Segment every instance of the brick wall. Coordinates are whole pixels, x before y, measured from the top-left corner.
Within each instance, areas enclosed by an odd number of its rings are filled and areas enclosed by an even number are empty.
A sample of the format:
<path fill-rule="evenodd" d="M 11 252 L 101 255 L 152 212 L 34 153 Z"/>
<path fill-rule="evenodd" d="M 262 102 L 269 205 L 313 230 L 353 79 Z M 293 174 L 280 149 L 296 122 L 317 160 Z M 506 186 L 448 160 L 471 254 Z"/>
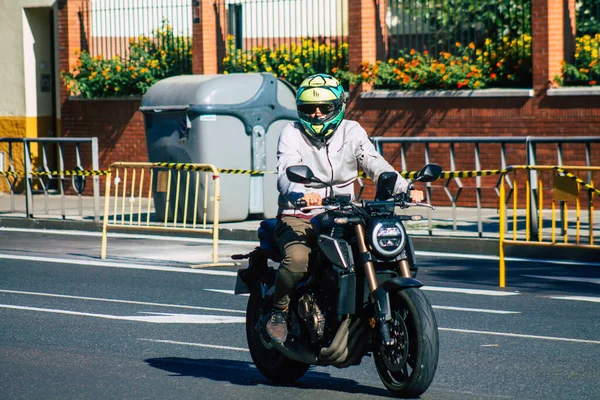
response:
<path fill-rule="evenodd" d="M 550 80 L 559 72 L 560 62 L 564 57 L 563 29 L 572 34 L 572 15 L 565 16 L 565 9 L 573 11 L 573 0 L 565 7 L 561 0 L 532 0 L 534 97 L 383 99 L 366 99 L 360 97 L 360 92 L 371 89 L 365 85 L 353 89 L 348 114 L 349 118 L 358 120 L 371 135 L 398 137 L 470 136 L 506 137 L 511 136 L 598 136 L 600 121 L 600 96 L 580 96 L 556 97 L 546 95 Z M 138 110 L 139 101 L 69 100 L 62 88 L 62 135 L 67 137 L 84 136 L 98 136 L 100 149 L 100 168 L 105 170 L 112 161 L 147 161 L 142 115 Z M 372 0 L 349 0 L 349 24 L 353 33 L 349 38 L 350 69 L 356 70 L 362 61 L 375 62 L 382 49 L 384 30 L 376 27 L 381 25 L 382 5 Z M 224 39 L 224 20 L 218 21 L 213 0 L 201 0 L 201 23 L 194 24 L 193 73 L 216 74 Z M 65 0 L 59 5 L 60 69 L 65 69 L 74 62 L 72 54 L 75 48 L 82 48 L 82 37 L 77 12 L 81 0 Z M 474 170 L 474 150 L 466 145 L 457 145 L 455 149 L 457 155 L 455 170 Z M 497 169 L 501 167 L 499 148 L 481 146 L 482 169 Z M 564 165 L 585 163 L 582 144 L 564 147 Z M 450 170 L 449 145 L 438 145 L 431 148 L 431 160 Z M 414 145 L 407 151 L 408 169 L 419 169 L 424 163 L 423 145 Z M 555 146 L 539 146 L 538 151 L 538 164 L 553 164 L 557 163 Z M 523 146 L 508 148 L 507 164 L 525 164 L 525 151 Z M 474 205 L 473 180 L 463 179 L 464 191 L 460 205 Z M 497 196 L 492 193 L 497 177 L 484 178 L 485 185 L 490 187 L 485 206 L 495 206 Z M 392 147 L 386 147 L 385 157 L 400 169 L 399 152 Z M 599 146 L 592 148 L 592 165 L 600 165 Z M 446 194 L 441 188 L 435 194 L 434 201 L 447 204 Z M 457 189 L 456 182 L 452 181 L 447 184 L 453 191 Z M 372 187 L 368 186 L 367 195 L 372 195 Z"/>

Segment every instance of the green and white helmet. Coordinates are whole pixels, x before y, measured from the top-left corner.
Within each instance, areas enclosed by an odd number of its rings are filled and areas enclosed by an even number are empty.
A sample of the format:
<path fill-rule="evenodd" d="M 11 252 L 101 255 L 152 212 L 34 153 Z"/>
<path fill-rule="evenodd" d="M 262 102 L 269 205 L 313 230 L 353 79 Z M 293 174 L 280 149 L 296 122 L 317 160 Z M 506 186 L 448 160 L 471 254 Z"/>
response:
<path fill-rule="evenodd" d="M 304 128 L 305 133 L 311 137 L 318 140 L 324 140 L 333 134 L 343 119 L 345 112 L 345 101 L 343 88 L 339 81 L 331 75 L 323 74 L 316 74 L 308 77 L 301 83 L 297 91 L 296 100 L 298 113 L 300 122 Z M 317 107 L 321 113 L 317 114 Z"/>

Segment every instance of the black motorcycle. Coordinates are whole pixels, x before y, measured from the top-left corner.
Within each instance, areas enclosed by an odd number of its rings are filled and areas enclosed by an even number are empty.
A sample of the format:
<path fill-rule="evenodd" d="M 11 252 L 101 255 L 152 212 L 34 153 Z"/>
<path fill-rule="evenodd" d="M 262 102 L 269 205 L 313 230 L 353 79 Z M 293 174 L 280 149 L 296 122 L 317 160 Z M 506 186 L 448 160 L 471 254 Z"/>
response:
<path fill-rule="evenodd" d="M 427 204 L 411 203 L 408 193 L 393 195 L 397 174 L 385 172 L 379 178 L 374 201 L 351 201 L 349 196 L 332 196 L 323 199 L 322 213 L 312 218 L 311 223 L 318 235 L 318 246 L 311 257 L 308 277 L 299 284 L 291 301 L 288 316 L 288 338 L 282 345 L 271 340 L 265 331 L 266 321 L 271 310 L 276 270 L 268 265 L 268 259 L 278 263 L 282 259 L 273 236 L 276 219 L 262 221 L 258 232 L 260 246 L 249 254 L 232 256 L 235 260 L 249 258 L 249 267 L 238 271 L 235 294 L 250 293 L 246 317 L 246 333 L 251 356 L 257 368 L 266 378 L 279 383 L 291 383 L 303 376 L 311 365 L 330 365 L 341 368 L 359 364 L 364 356 L 373 354 L 376 368 L 382 381 L 392 394 L 399 397 L 417 397 L 427 389 L 432 381 L 437 367 L 439 348 L 437 322 L 430 303 L 419 288 L 423 285 L 416 279 L 417 269 L 413 244 L 402 222 L 406 220 L 421 220 L 421 215 L 396 215 L 394 207 L 431 206 Z M 309 167 L 293 166 L 285 170 L 289 181 L 303 184 L 316 183 L 329 186 L 314 176 Z M 431 182 L 441 175 L 441 167 L 431 164 L 421 170 L 414 181 Z M 304 204 L 295 204 L 300 210 L 315 209 Z"/>

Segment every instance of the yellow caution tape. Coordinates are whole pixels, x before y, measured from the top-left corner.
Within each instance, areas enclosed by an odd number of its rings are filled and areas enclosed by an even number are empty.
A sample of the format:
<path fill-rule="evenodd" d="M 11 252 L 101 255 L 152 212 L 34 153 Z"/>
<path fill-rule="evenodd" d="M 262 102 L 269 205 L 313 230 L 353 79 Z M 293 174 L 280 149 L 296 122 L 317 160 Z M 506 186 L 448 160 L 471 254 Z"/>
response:
<path fill-rule="evenodd" d="M 536 166 L 527 166 L 514 167 L 510 166 L 504 169 L 498 170 L 464 171 L 443 171 L 440 177 L 445 179 L 458 178 L 467 178 L 505 174 L 507 172 L 519 169 L 534 170 Z M 63 171 L 33 171 L 29 174 L 35 176 L 99 176 L 108 175 L 110 171 L 106 170 L 67 170 Z M 213 170 L 209 167 L 195 165 L 193 164 L 175 163 L 157 162 L 152 165 L 171 169 L 191 171 L 200 171 L 209 172 Z M 241 174 L 255 176 L 259 176 L 267 174 L 276 174 L 276 171 L 264 171 L 241 169 L 217 169 L 219 173 L 226 174 Z M 600 190 L 582 180 L 573 174 L 555 165 L 554 169 L 565 176 L 575 180 L 584 187 L 600 196 Z M 0 176 L 23 176 L 26 174 L 22 171 L 0 171 Z M 414 179 L 417 175 L 419 171 L 400 171 L 400 175 L 405 178 Z M 358 173 L 358 178 L 368 178 L 365 172 L 362 171 Z"/>
<path fill-rule="evenodd" d="M 67 170 L 63 171 L 31 171 L 29 174 L 33 176 L 99 176 L 106 175 L 110 172 L 106 170 Z M 26 174 L 22 171 L 0 171 L 0 176 L 23 176 Z"/>

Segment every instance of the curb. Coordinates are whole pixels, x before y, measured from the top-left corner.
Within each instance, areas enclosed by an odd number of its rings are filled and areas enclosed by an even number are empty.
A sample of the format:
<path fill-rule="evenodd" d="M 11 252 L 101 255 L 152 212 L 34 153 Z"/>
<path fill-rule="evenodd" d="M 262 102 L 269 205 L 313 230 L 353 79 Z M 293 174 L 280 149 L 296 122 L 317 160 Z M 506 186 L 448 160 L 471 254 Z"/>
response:
<path fill-rule="evenodd" d="M 411 235 L 416 251 L 423 251 L 443 253 L 459 253 L 474 256 L 499 257 L 499 239 L 453 237 L 447 236 L 443 237 Z M 597 264 L 600 259 L 600 255 L 597 249 L 576 248 L 570 249 L 550 246 L 538 247 L 533 242 L 531 246 L 517 245 L 505 245 L 505 257 L 551 260 L 570 262 L 588 262 Z M 93 232 L 102 232 L 102 222 L 75 220 L 48 220 L 42 219 L 8 218 L 0 218 L 0 226 L 10 228 L 58 230 L 77 230 Z M 223 240 L 258 242 L 256 230 L 250 229 L 219 228 L 219 238 Z M 170 231 L 168 236 L 179 237 L 187 237 L 191 236 L 210 239 L 211 235 L 207 233 L 190 234 L 190 232 Z M 165 233 L 155 230 L 145 229 L 141 227 L 135 232 L 146 235 L 159 235 Z M 125 233 L 131 233 L 132 229 L 111 227 L 110 232 Z"/>

